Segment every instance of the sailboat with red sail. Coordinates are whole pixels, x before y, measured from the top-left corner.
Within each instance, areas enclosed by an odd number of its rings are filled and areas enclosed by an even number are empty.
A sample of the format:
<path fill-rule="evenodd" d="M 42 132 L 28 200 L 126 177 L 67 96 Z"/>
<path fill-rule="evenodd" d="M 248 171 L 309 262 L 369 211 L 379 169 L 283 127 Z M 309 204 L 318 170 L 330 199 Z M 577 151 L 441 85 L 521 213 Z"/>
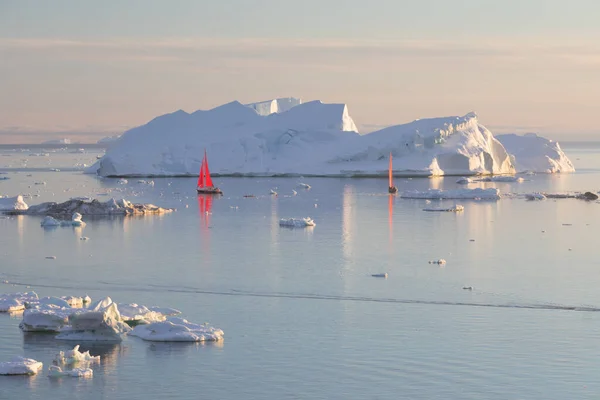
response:
<path fill-rule="evenodd" d="M 389 186 L 388 191 L 390 194 L 394 194 L 398 191 L 397 187 L 393 185 L 392 162 L 392 154 L 390 151 L 389 160 L 389 166 L 388 170 Z"/>
<path fill-rule="evenodd" d="M 197 192 L 200 194 L 224 194 L 219 188 L 214 186 L 211 178 L 207 160 L 206 149 L 204 155 L 201 166 L 197 186 Z"/>

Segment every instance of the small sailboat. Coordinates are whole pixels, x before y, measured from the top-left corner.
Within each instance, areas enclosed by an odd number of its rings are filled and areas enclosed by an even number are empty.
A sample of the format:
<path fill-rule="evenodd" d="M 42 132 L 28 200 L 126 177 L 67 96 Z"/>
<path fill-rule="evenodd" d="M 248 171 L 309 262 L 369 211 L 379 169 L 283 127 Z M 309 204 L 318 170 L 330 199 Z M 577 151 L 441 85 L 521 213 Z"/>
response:
<path fill-rule="evenodd" d="M 392 154 L 390 151 L 389 162 L 389 172 L 388 170 L 389 186 L 388 191 L 390 194 L 394 194 L 398 191 L 397 187 L 393 185 L 392 172 Z"/>
<path fill-rule="evenodd" d="M 200 194 L 224 194 L 219 188 L 214 186 L 211 178 L 207 158 L 206 151 L 205 149 L 204 157 L 201 166 L 197 186 L 197 192 Z"/>

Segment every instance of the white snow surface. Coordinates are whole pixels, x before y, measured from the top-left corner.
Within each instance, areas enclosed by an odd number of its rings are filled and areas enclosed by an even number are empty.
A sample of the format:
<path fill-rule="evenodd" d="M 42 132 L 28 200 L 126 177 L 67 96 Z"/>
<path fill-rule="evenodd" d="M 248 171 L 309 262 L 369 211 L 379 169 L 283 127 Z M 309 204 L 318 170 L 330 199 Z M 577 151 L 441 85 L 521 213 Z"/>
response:
<path fill-rule="evenodd" d="M 309 217 L 304 217 L 306 218 L 281 218 L 279 222 L 280 227 L 281 226 L 292 227 L 305 227 L 314 226 L 316 225 L 314 221 Z"/>
<path fill-rule="evenodd" d="M 414 176 L 511 174 L 516 173 L 511 160 L 501 143 L 478 120 L 476 114 L 470 113 L 464 116 L 424 119 L 383 129 L 366 135 L 359 135 L 345 104 L 327 104 L 317 101 L 298 104 L 282 112 L 277 99 L 278 112 L 271 112 L 274 108 L 272 100 L 267 111 L 256 112 L 256 108 L 264 109 L 262 103 L 253 103 L 252 109 L 237 102 L 229 103 L 207 111 L 200 110 L 192 113 L 180 111 L 157 117 L 145 125 L 127 131 L 88 172 L 106 176 L 197 176 L 205 148 L 207 150 L 211 172 L 215 175 L 271 176 L 276 175 L 337 176 L 378 176 L 387 175 L 389 153 L 394 155 L 393 174 Z"/>
<path fill-rule="evenodd" d="M 426 191 L 410 190 L 404 192 L 399 196 L 403 198 L 420 199 L 471 199 L 494 200 L 500 199 L 500 193 L 498 189 L 494 188 L 489 188 L 485 189 L 479 188 L 473 189 L 464 189 L 448 190 L 430 189 Z"/>
<path fill-rule="evenodd" d="M 148 341 L 169 342 L 192 342 L 215 341 L 223 340 L 224 334 L 222 330 L 206 324 L 201 325 L 192 323 L 182 318 L 176 317 L 169 317 L 166 321 L 137 326 L 128 334 Z"/>
<path fill-rule="evenodd" d="M 504 146 L 510 155 L 513 163 L 518 172 L 555 173 L 576 172 L 572 163 L 560 147 L 559 143 L 542 137 L 534 133 L 529 133 L 524 135 L 510 134 L 506 134 L 498 135 L 497 138 Z"/>
<path fill-rule="evenodd" d="M 15 312 L 24 311 L 26 303 L 34 301 L 38 301 L 38 295 L 34 292 L 27 292 L 23 293 L 19 292 L 15 293 L 0 294 L 0 312 Z"/>
<path fill-rule="evenodd" d="M 24 201 L 22 195 L 11 197 L 4 197 L 0 196 L 0 211 L 23 211 L 28 209 L 28 205 Z"/>
<path fill-rule="evenodd" d="M 18 356 L 12 358 L 11 361 L 5 362 L 0 362 L 0 375 L 34 375 L 38 373 L 43 367 L 42 363 L 35 360 Z"/>
<path fill-rule="evenodd" d="M 130 321 L 134 322 L 138 324 L 148 324 L 150 323 L 164 321 L 169 314 L 164 314 L 158 311 L 151 310 L 145 306 L 134 303 L 127 304 L 123 303 L 119 303 L 118 308 L 122 318 L 125 321 Z"/>

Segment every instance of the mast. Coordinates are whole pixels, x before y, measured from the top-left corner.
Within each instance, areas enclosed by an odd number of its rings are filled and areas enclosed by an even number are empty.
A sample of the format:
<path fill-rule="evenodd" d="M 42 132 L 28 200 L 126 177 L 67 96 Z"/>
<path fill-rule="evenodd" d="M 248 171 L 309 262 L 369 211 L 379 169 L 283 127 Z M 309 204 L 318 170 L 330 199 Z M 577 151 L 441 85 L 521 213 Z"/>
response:
<path fill-rule="evenodd" d="M 389 185 L 390 189 L 393 185 L 392 180 L 392 154 L 390 151 L 389 162 L 389 170 L 388 175 L 389 181 Z"/>

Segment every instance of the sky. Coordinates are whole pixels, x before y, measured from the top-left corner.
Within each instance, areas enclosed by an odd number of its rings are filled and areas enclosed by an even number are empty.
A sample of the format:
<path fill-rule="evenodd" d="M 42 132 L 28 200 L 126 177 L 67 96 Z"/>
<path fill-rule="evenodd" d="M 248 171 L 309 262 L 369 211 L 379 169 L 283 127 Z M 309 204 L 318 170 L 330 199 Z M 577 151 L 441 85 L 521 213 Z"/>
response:
<path fill-rule="evenodd" d="M 596 116 L 600 107 L 600 1 L 594 0 L 426 0 L 414 1 L 392 0 L 281 0 L 63 1 L 0 0 L 0 144 L 36 142 L 70 136 L 88 143 L 145 123 L 156 116 L 177 110 L 208 109 L 233 100 L 245 103 L 289 96 L 348 105 L 349 111 L 362 133 L 422 118 L 465 114 L 475 110 L 481 122 L 494 132 L 538 132 L 554 138 L 565 139 L 600 136 Z"/>

